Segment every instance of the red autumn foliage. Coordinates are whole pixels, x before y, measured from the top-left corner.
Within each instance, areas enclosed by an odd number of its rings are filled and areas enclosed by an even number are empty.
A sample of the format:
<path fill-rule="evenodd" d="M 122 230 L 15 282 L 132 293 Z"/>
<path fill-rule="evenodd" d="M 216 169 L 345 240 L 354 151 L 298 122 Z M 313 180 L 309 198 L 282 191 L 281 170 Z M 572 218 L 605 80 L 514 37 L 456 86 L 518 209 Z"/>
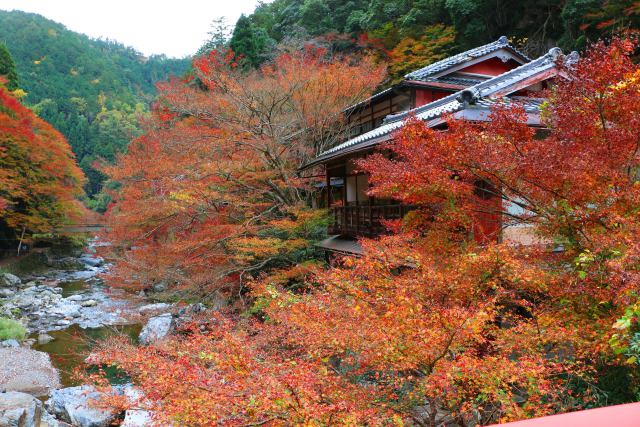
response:
<path fill-rule="evenodd" d="M 374 155 L 360 165 L 371 173 L 372 193 L 421 205 L 421 209 L 406 218 L 400 234 L 375 241 L 364 241 L 365 255 L 307 279 L 306 287 L 292 290 L 281 277 L 267 276 L 251 285 L 260 322 L 214 314 L 206 330 L 188 330 L 182 335 L 141 350 L 123 343 L 107 345 L 94 356 L 94 362 L 109 363 L 125 369 L 146 394 L 160 421 L 191 425 L 423 425 L 474 425 L 525 418 L 601 404 L 598 385 L 600 367 L 624 364 L 610 345 L 616 322 L 629 306 L 638 302 L 640 239 L 638 219 L 640 154 L 640 68 L 628 59 L 634 44 L 619 39 L 609 45 L 597 44 L 575 67 L 564 69 L 543 109 L 547 132 L 539 136 L 526 125 L 521 107 L 497 107 L 490 123 L 470 123 L 449 119 L 447 132 L 433 131 L 420 122 L 410 121 L 388 148 L 395 156 Z M 506 223 L 530 226 L 546 244 L 524 247 L 501 243 L 478 245 L 472 237 L 472 225 L 479 208 L 510 216 Z M 492 190 L 506 202 L 489 206 L 478 204 L 476 182 L 492 182 Z M 518 212 L 506 209 L 510 203 L 521 207 Z M 563 251 L 552 254 L 551 249 L 561 243 Z"/>
<path fill-rule="evenodd" d="M 295 265 L 302 252 L 314 251 L 310 241 L 322 228 L 323 214 L 306 208 L 313 196 L 313 188 L 296 174 L 297 168 L 343 136 L 347 128 L 341 110 L 370 93 L 381 82 L 383 71 L 368 58 L 329 57 L 321 50 L 309 48 L 301 52 L 285 53 L 260 69 L 247 72 L 233 67 L 234 56 L 215 51 L 194 61 L 194 76 L 183 81 L 175 79 L 160 86 L 160 95 L 143 136 L 132 142 L 127 153 L 119 158 L 117 165 L 106 169 L 111 178 L 121 183 L 122 187 L 110 212 L 107 238 L 114 243 L 110 257 L 117 260 L 116 272 L 109 278 L 112 284 L 138 289 L 163 281 L 173 290 L 182 290 L 211 298 L 220 298 L 242 290 L 242 285 L 258 271 Z"/>
<path fill-rule="evenodd" d="M 76 164 L 74 156 L 69 145 L 62 135 L 50 125 L 37 117 L 33 112 L 21 104 L 4 86 L 0 84 L 0 218 L 10 228 L 20 231 L 24 228 L 27 232 L 49 232 L 79 216 L 82 210 L 77 199 L 82 193 L 84 176 Z"/>

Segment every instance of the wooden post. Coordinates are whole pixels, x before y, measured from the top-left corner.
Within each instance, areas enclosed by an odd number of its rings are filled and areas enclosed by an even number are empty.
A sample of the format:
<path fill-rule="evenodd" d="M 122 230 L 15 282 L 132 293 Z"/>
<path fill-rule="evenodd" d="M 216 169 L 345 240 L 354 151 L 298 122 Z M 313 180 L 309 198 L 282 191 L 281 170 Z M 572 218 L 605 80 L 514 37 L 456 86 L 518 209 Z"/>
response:
<path fill-rule="evenodd" d="M 360 218 L 360 204 L 358 186 L 358 174 L 355 174 L 354 178 L 355 182 L 355 196 L 356 200 L 355 207 L 355 233 L 357 236 L 359 232 Z"/>
<path fill-rule="evenodd" d="M 369 213 L 368 211 L 369 221 L 369 226 L 372 231 L 373 231 L 374 226 L 373 223 L 373 212 L 374 198 L 373 196 L 369 196 L 368 201 L 369 202 L 368 205 Z"/>
<path fill-rule="evenodd" d="M 326 180 L 327 200 L 327 208 L 331 208 L 331 179 L 328 165 L 325 165 L 326 175 Z"/>
<path fill-rule="evenodd" d="M 346 234 L 347 224 L 347 187 L 347 181 L 346 172 L 343 176 L 342 197 L 342 220 L 341 234 Z"/>

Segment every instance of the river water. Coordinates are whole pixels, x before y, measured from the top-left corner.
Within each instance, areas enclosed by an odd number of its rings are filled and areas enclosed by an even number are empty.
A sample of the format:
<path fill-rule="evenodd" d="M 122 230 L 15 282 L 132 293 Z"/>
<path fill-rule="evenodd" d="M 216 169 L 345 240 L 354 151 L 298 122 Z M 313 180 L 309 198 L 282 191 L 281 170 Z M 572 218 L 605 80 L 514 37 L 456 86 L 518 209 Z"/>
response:
<path fill-rule="evenodd" d="M 18 305 L 25 301 L 38 301 L 29 308 L 29 328 L 32 332 L 29 337 L 35 342 L 31 348 L 49 354 L 52 363 L 59 372 L 62 387 L 81 385 L 74 377 L 74 369 L 82 364 L 97 342 L 115 334 L 125 334 L 135 342 L 142 328 L 135 308 L 140 302 L 136 297 L 120 293 L 111 293 L 97 276 L 107 271 L 107 266 L 93 267 L 87 265 L 84 270 L 76 270 L 52 269 L 48 271 L 39 271 L 35 283 L 48 283 L 53 280 L 53 284 L 32 286 L 21 291 L 14 298 L 13 303 Z M 40 288 L 57 287 L 59 296 L 48 303 L 41 302 L 52 293 Z M 49 342 L 38 344 L 38 335 L 45 333 L 54 339 Z M 127 378 L 118 378 L 118 372 L 112 372 L 111 378 L 114 383 L 125 382 Z M 82 302 L 93 301 L 95 305 L 85 307 Z M 60 315 L 61 309 L 70 311 Z"/>

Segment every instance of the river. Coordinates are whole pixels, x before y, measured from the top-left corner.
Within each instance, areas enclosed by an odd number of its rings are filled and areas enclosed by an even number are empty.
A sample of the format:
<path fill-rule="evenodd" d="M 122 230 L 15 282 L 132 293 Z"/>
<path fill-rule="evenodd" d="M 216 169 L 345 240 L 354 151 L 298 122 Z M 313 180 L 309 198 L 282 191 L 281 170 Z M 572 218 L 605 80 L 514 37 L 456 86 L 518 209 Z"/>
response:
<path fill-rule="evenodd" d="M 61 386 L 66 387 L 79 385 L 73 376 L 74 369 L 81 364 L 97 342 L 113 334 L 125 334 L 136 341 L 141 329 L 138 307 L 145 302 L 137 297 L 105 288 L 100 275 L 107 272 L 109 268 L 95 253 L 92 243 L 81 256 L 65 257 L 54 262 L 55 267 L 40 269 L 33 273 L 21 275 L 22 283 L 14 289 L 11 295 L 0 300 L 0 317 L 17 317 L 27 325 L 29 332 L 25 344 L 32 343 L 31 348 L 48 354 L 53 365 L 59 372 Z M 120 382 L 115 374 L 112 379 L 116 382 Z"/>

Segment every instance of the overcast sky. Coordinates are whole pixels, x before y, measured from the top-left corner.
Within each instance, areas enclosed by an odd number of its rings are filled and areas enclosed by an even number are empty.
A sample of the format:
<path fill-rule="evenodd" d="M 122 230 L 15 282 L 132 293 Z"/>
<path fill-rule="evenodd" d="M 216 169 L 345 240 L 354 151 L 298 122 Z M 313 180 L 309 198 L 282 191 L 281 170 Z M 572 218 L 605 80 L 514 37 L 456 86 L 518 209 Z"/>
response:
<path fill-rule="evenodd" d="M 134 48 L 147 55 L 154 54 L 165 54 L 172 57 L 181 57 L 195 53 L 206 39 L 214 18 L 225 17 L 230 24 L 234 24 L 241 13 L 250 14 L 254 9 L 259 0 L 26 0 L 0 0 L 0 10 L 19 10 L 41 14 L 47 18 L 65 25 L 68 29 L 97 38 L 101 37 L 116 40 Z"/>

